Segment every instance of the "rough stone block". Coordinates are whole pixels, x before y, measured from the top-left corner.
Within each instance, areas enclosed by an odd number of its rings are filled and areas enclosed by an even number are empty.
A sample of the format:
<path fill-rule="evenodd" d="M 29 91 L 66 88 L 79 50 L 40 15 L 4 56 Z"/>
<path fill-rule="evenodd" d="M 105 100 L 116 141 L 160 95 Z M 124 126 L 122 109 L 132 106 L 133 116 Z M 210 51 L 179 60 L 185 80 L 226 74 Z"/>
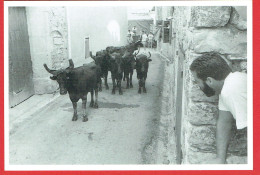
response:
<path fill-rule="evenodd" d="M 189 91 L 189 96 L 192 101 L 201 102 L 208 102 L 217 103 L 218 101 L 218 95 L 215 95 L 211 97 L 207 97 L 199 87 L 199 86 L 193 83 L 191 85 L 190 93 Z"/>
<path fill-rule="evenodd" d="M 231 156 L 227 157 L 227 160 L 226 160 L 228 164 L 247 164 L 247 156 Z"/>
<path fill-rule="evenodd" d="M 194 30 L 193 47 L 195 52 L 198 53 L 212 52 L 213 51 L 224 55 L 225 54 L 243 57 L 247 57 L 247 34 L 245 31 L 241 31 L 230 25 L 227 25 L 229 26 L 224 28 L 206 29 Z"/>
<path fill-rule="evenodd" d="M 237 72 L 235 71 L 242 72 L 246 72 L 247 70 L 247 62 L 242 60 L 232 60 L 231 63 L 231 68 L 233 72 Z"/>
<path fill-rule="evenodd" d="M 232 129 L 232 135 L 228 150 L 228 153 L 232 155 L 241 156 L 247 156 L 247 129 L 237 130 L 235 124 L 235 122 Z"/>
<path fill-rule="evenodd" d="M 246 15 L 245 11 L 246 13 L 246 7 L 232 7 L 232 11 L 230 20 L 230 24 L 234 25 L 237 29 L 242 30 L 247 30 L 247 22 Z M 245 13 L 245 18 L 244 16 L 243 13 Z"/>
<path fill-rule="evenodd" d="M 203 103 L 198 103 L 190 102 L 188 108 L 188 121 L 193 125 L 216 125 L 216 119 L 218 115 L 218 110 L 217 105 L 211 104 L 212 103 L 207 103 L 201 102 Z"/>
<path fill-rule="evenodd" d="M 215 158 L 216 155 L 214 153 L 198 152 L 197 150 L 193 150 L 192 148 L 190 149 L 188 149 L 187 154 L 187 162 L 182 162 L 186 164 L 188 163 L 191 164 L 201 164 L 202 162 L 206 162 L 208 160 Z"/>
<path fill-rule="evenodd" d="M 190 131 L 188 138 L 188 142 L 192 148 L 193 146 L 197 151 L 202 152 L 215 152 L 215 135 L 216 127 L 214 126 L 203 126 L 197 127 L 193 126 Z"/>
<path fill-rule="evenodd" d="M 216 157 L 216 154 L 213 153 L 197 152 L 197 150 L 193 150 L 191 147 L 187 152 L 187 159 L 184 159 L 185 162 L 182 163 L 187 164 L 200 164 L 204 162 L 207 162 L 207 160 L 210 160 Z M 227 163 L 230 164 L 247 164 L 247 156 L 228 156 L 227 159 Z"/>
<path fill-rule="evenodd" d="M 191 16 L 192 26 L 197 27 L 216 27 L 225 26 L 228 22 L 230 18 L 231 11 L 231 7 L 219 6 L 220 7 L 212 6 L 214 7 L 204 6 L 198 6 L 192 8 Z"/>

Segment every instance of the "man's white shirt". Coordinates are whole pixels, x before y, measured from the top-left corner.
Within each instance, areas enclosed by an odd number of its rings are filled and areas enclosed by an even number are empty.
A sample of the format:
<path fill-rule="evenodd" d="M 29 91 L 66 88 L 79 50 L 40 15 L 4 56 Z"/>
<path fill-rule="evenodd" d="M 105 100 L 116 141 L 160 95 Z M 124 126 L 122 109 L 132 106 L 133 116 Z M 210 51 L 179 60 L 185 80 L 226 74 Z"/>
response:
<path fill-rule="evenodd" d="M 247 74 L 239 72 L 235 72 L 229 74 L 224 81 L 224 83 L 223 87 L 219 96 L 219 110 L 232 112 L 231 113 L 236 121 L 237 130 L 238 129 L 242 129 L 246 127 L 247 127 Z"/>

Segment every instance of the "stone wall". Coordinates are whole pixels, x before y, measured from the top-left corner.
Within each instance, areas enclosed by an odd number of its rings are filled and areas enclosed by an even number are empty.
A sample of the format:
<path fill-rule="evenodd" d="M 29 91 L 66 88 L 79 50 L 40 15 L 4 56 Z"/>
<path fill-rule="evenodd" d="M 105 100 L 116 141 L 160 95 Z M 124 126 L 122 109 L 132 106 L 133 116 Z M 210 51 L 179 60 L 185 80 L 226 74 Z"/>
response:
<path fill-rule="evenodd" d="M 247 57 L 247 38 L 246 7 L 195 7 L 179 7 L 174 7 L 173 19 L 172 20 L 173 36 L 171 44 L 164 46 L 160 43 L 162 53 L 170 58 L 173 58 L 173 64 L 175 72 L 175 86 L 183 82 L 182 105 L 180 106 L 176 100 L 179 95 L 175 87 L 174 100 L 175 108 L 182 108 L 181 131 L 182 164 L 189 164 L 200 163 L 214 157 L 216 153 L 216 144 L 215 140 L 216 126 L 216 118 L 218 115 L 217 103 L 218 105 L 218 96 L 207 98 L 193 81 L 193 78 L 189 70 L 190 63 L 198 56 L 204 53 L 214 51 L 220 54 L 229 64 L 233 71 L 247 71 L 246 63 Z M 245 131 L 237 132 L 234 124 L 232 140 L 228 152 L 227 163 L 247 163 L 247 152 L 246 135 Z M 183 81 L 177 76 L 183 70 Z M 178 67 L 182 61 L 182 70 Z M 175 52 L 169 52 L 170 48 Z M 178 118 L 177 115 L 172 117 Z M 174 112 L 175 115 L 179 113 Z"/>
<path fill-rule="evenodd" d="M 46 63 L 50 69 L 57 69 L 68 66 L 68 43 L 66 11 L 65 7 L 26 7 L 27 18 L 29 39 L 30 43 L 31 53 L 33 72 L 33 79 L 35 91 L 36 94 L 52 93 L 58 88 L 58 84 L 49 78 L 50 74 L 44 69 L 43 64 Z"/>

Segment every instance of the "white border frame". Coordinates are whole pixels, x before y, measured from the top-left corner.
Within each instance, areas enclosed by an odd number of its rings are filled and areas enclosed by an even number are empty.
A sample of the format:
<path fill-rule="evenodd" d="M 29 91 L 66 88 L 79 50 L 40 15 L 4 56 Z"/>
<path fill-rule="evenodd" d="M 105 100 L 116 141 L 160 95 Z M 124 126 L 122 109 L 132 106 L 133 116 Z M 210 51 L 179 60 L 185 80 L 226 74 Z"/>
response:
<path fill-rule="evenodd" d="M 236 1 L 53 1 L 46 1 L 48 2 L 40 1 L 5 1 L 4 4 L 4 91 L 4 95 L 5 103 L 4 101 L 5 117 L 5 141 L 4 145 L 5 149 L 5 170 L 13 170 L 17 171 L 24 170 L 72 170 L 96 170 L 100 171 L 105 170 L 253 170 L 253 117 L 248 117 L 248 164 L 241 164 L 235 165 L 231 164 L 219 165 L 207 165 L 197 164 L 189 165 L 185 164 L 179 165 L 9 165 L 9 116 L 9 96 L 9 90 L 8 55 L 8 7 L 11 6 L 144 6 L 153 4 L 153 6 L 247 6 L 247 59 L 247 68 L 249 71 L 247 72 L 248 78 L 247 88 L 248 90 L 248 116 L 253 116 L 253 70 L 252 61 L 253 57 L 252 36 L 252 0 L 238 0 Z"/>

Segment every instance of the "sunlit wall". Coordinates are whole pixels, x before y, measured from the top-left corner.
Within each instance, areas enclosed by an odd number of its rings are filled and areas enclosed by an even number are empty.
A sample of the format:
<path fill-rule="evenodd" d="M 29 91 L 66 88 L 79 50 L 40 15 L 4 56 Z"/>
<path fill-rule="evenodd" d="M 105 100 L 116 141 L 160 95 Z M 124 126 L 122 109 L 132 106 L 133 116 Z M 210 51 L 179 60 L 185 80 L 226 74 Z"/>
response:
<path fill-rule="evenodd" d="M 104 49 L 108 46 L 122 46 L 126 44 L 126 39 L 128 26 L 127 17 L 127 7 L 67 7 L 67 15 L 69 30 L 69 47 L 70 55 L 73 60 L 84 59 L 85 57 L 85 38 L 89 36 L 89 49 L 94 53 L 99 50 Z"/>

